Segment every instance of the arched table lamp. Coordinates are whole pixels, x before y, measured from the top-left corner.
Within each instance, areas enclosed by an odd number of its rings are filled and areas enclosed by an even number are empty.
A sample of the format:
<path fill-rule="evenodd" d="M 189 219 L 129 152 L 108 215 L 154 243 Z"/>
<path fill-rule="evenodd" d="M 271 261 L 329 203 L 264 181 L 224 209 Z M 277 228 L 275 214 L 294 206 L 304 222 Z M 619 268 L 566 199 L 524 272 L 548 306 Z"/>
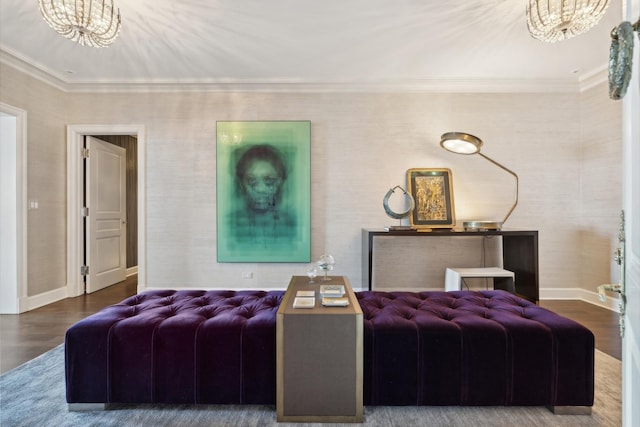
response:
<path fill-rule="evenodd" d="M 516 182 L 515 195 L 515 199 L 513 204 L 505 216 L 501 221 L 472 220 L 463 222 L 463 227 L 467 230 L 500 230 L 517 205 L 518 201 L 518 190 L 519 184 L 518 179 L 518 175 L 504 166 L 480 152 L 483 143 L 481 139 L 471 134 L 458 132 L 450 132 L 442 134 L 440 144 L 445 149 L 454 153 L 468 155 L 477 154 L 507 172 L 514 176 Z"/>

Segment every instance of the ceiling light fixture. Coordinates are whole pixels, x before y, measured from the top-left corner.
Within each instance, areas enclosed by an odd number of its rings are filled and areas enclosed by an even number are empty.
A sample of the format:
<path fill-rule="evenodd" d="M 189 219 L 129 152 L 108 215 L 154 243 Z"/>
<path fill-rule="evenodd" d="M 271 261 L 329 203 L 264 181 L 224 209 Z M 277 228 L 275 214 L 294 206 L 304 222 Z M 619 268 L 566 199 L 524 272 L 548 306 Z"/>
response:
<path fill-rule="evenodd" d="M 513 204 L 505 216 L 502 221 L 479 221 L 475 220 L 471 221 L 463 221 L 463 227 L 467 230 L 471 230 L 475 231 L 482 230 L 500 230 L 517 205 L 518 201 L 518 192 L 519 182 L 518 175 L 504 166 L 480 152 L 483 143 L 481 139 L 471 134 L 458 132 L 448 132 L 441 136 L 440 145 L 445 149 L 454 153 L 468 155 L 477 154 L 507 172 L 514 176 L 516 184 L 515 191 L 515 199 Z"/>
<path fill-rule="evenodd" d="M 527 24 L 531 36 L 542 41 L 553 42 L 564 40 L 582 34 L 597 24 L 605 13 L 608 6 L 609 0 L 529 0 L 526 8 Z"/>
<path fill-rule="evenodd" d="M 84 45 L 94 47 L 107 47 L 117 38 L 121 24 L 120 10 L 114 8 L 113 0 L 39 0 L 39 7 L 45 21 L 57 32 L 63 36 Z"/>

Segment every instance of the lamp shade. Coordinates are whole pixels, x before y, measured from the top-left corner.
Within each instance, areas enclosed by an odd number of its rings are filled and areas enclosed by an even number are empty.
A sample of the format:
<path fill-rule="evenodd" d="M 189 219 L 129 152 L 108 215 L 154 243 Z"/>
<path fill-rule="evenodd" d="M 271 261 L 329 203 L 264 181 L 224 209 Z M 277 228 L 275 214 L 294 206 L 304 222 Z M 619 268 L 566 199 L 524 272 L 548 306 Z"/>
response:
<path fill-rule="evenodd" d="M 444 149 L 454 153 L 469 155 L 478 153 L 482 147 L 483 143 L 481 139 L 473 135 L 459 132 L 450 132 L 442 134 L 440 144 Z"/>
<path fill-rule="evenodd" d="M 498 167 L 512 175 L 515 179 L 515 189 L 514 202 L 502 221 L 496 221 L 492 220 L 488 221 L 481 220 L 481 221 L 474 220 L 462 222 L 465 230 L 486 230 L 501 229 L 504 223 L 509 217 L 517 205 L 518 201 L 518 195 L 519 179 L 517 174 L 511 170 L 480 152 L 483 142 L 480 138 L 470 134 L 461 132 L 450 132 L 442 134 L 440 143 L 441 147 L 453 153 L 466 155 L 477 154 Z"/>

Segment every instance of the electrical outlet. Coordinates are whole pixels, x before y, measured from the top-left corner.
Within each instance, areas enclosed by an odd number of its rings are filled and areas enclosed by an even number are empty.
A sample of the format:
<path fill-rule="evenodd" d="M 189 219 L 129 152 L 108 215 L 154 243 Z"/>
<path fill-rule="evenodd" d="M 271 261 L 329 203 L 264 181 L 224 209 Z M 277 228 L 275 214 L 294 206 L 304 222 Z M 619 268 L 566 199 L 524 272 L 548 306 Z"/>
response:
<path fill-rule="evenodd" d="M 253 277 L 253 272 L 242 272 L 242 278 L 245 279 L 252 279 Z"/>

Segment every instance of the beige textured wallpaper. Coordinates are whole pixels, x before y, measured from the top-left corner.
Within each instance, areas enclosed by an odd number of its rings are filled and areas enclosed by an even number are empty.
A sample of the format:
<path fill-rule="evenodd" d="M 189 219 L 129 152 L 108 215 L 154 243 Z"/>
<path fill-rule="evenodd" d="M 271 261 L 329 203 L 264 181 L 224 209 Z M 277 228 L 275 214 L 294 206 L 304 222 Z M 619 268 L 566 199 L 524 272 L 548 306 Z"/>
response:
<path fill-rule="evenodd" d="M 3 66 L 2 101 L 29 111 L 30 193 L 45 194 L 52 200 L 53 223 L 30 215 L 30 293 L 45 291 L 40 283 L 58 287 L 64 282 L 65 257 L 49 259 L 50 254 L 64 250 L 65 124 L 145 124 L 147 133 L 146 173 L 147 191 L 147 287 L 160 288 L 283 288 L 291 276 L 304 274 L 307 264 L 224 264 L 216 262 L 216 189 L 215 128 L 217 120 L 310 120 L 312 129 L 312 258 L 328 251 L 337 259 L 335 274 L 347 275 L 356 289 L 361 285 L 361 230 L 398 223 L 385 215 L 381 200 L 390 187 L 405 184 L 405 170 L 415 167 L 445 167 L 452 168 L 456 219 L 502 219 L 513 199 L 513 178 L 478 156 L 458 156 L 439 148 L 439 136 L 446 131 L 469 131 L 485 140 L 483 152 L 516 172 L 520 178 L 520 202 L 505 227 L 539 230 L 540 289 L 569 289 L 592 285 L 585 282 L 587 264 L 590 276 L 609 277 L 608 249 L 586 251 L 584 244 L 592 226 L 585 223 L 586 212 L 603 220 L 619 210 L 619 177 L 604 170 L 600 176 L 585 176 L 600 154 L 587 155 L 594 129 L 613 136 L 609 144 L 620 143 L 619 110 L 607 104 L 598 93 L 606 89 L 604 84 L 585 94 L 571 94 L 319 93 L 297 94 L 263 93 L 126 93 L 62 94 Z M 391 239 L 380 244 L 375 275 L 378 286 L 435 289 L 443 286 L 444 266 L 478 263 L 482 252 L 478 242 L 451 245 Z M 618 224 L 599 231 L 609 243 Z M 620 160 L 610 147 L 610 168 L 619 168 Z M 590 123 L 604 109 L 608 118 L 600 124 Z M 242 272 L 253 272 L 253 279 L 242 279 Z M 37 265 L 46 262 L 51 267 L 45 272 Z M 32 233 L 38 231 L 40 238 L 31 240 Z"/>
<path fill-rule="evenodd" d="M 591 290 L 602 283 L 619 283 L 620 278 L 619 265 L 613 261 L 613 252 L 619 247 L 618 232 L 622 202 L 622 102 L 610 100 L 606 89 L 602 86 L 583 93 L 581 97 L 581 218 L 580 222 L 581 244 L 581 264 L 580 287 Z"/>
<path fill-rule="evenodd" d="M 28 233 L 27 241 L 28 275 L 27 296 L 39 295 L 66 285 L 66 149 L 67 95 L 52 87 L 4 65 L 0 65 L 0 96 L 3 102 L 27 111 L 27 147 L 28 165 L 27 190 L 29 199 L 38 201 L 38 210 L 29 210 L 27 222 Z"/>

